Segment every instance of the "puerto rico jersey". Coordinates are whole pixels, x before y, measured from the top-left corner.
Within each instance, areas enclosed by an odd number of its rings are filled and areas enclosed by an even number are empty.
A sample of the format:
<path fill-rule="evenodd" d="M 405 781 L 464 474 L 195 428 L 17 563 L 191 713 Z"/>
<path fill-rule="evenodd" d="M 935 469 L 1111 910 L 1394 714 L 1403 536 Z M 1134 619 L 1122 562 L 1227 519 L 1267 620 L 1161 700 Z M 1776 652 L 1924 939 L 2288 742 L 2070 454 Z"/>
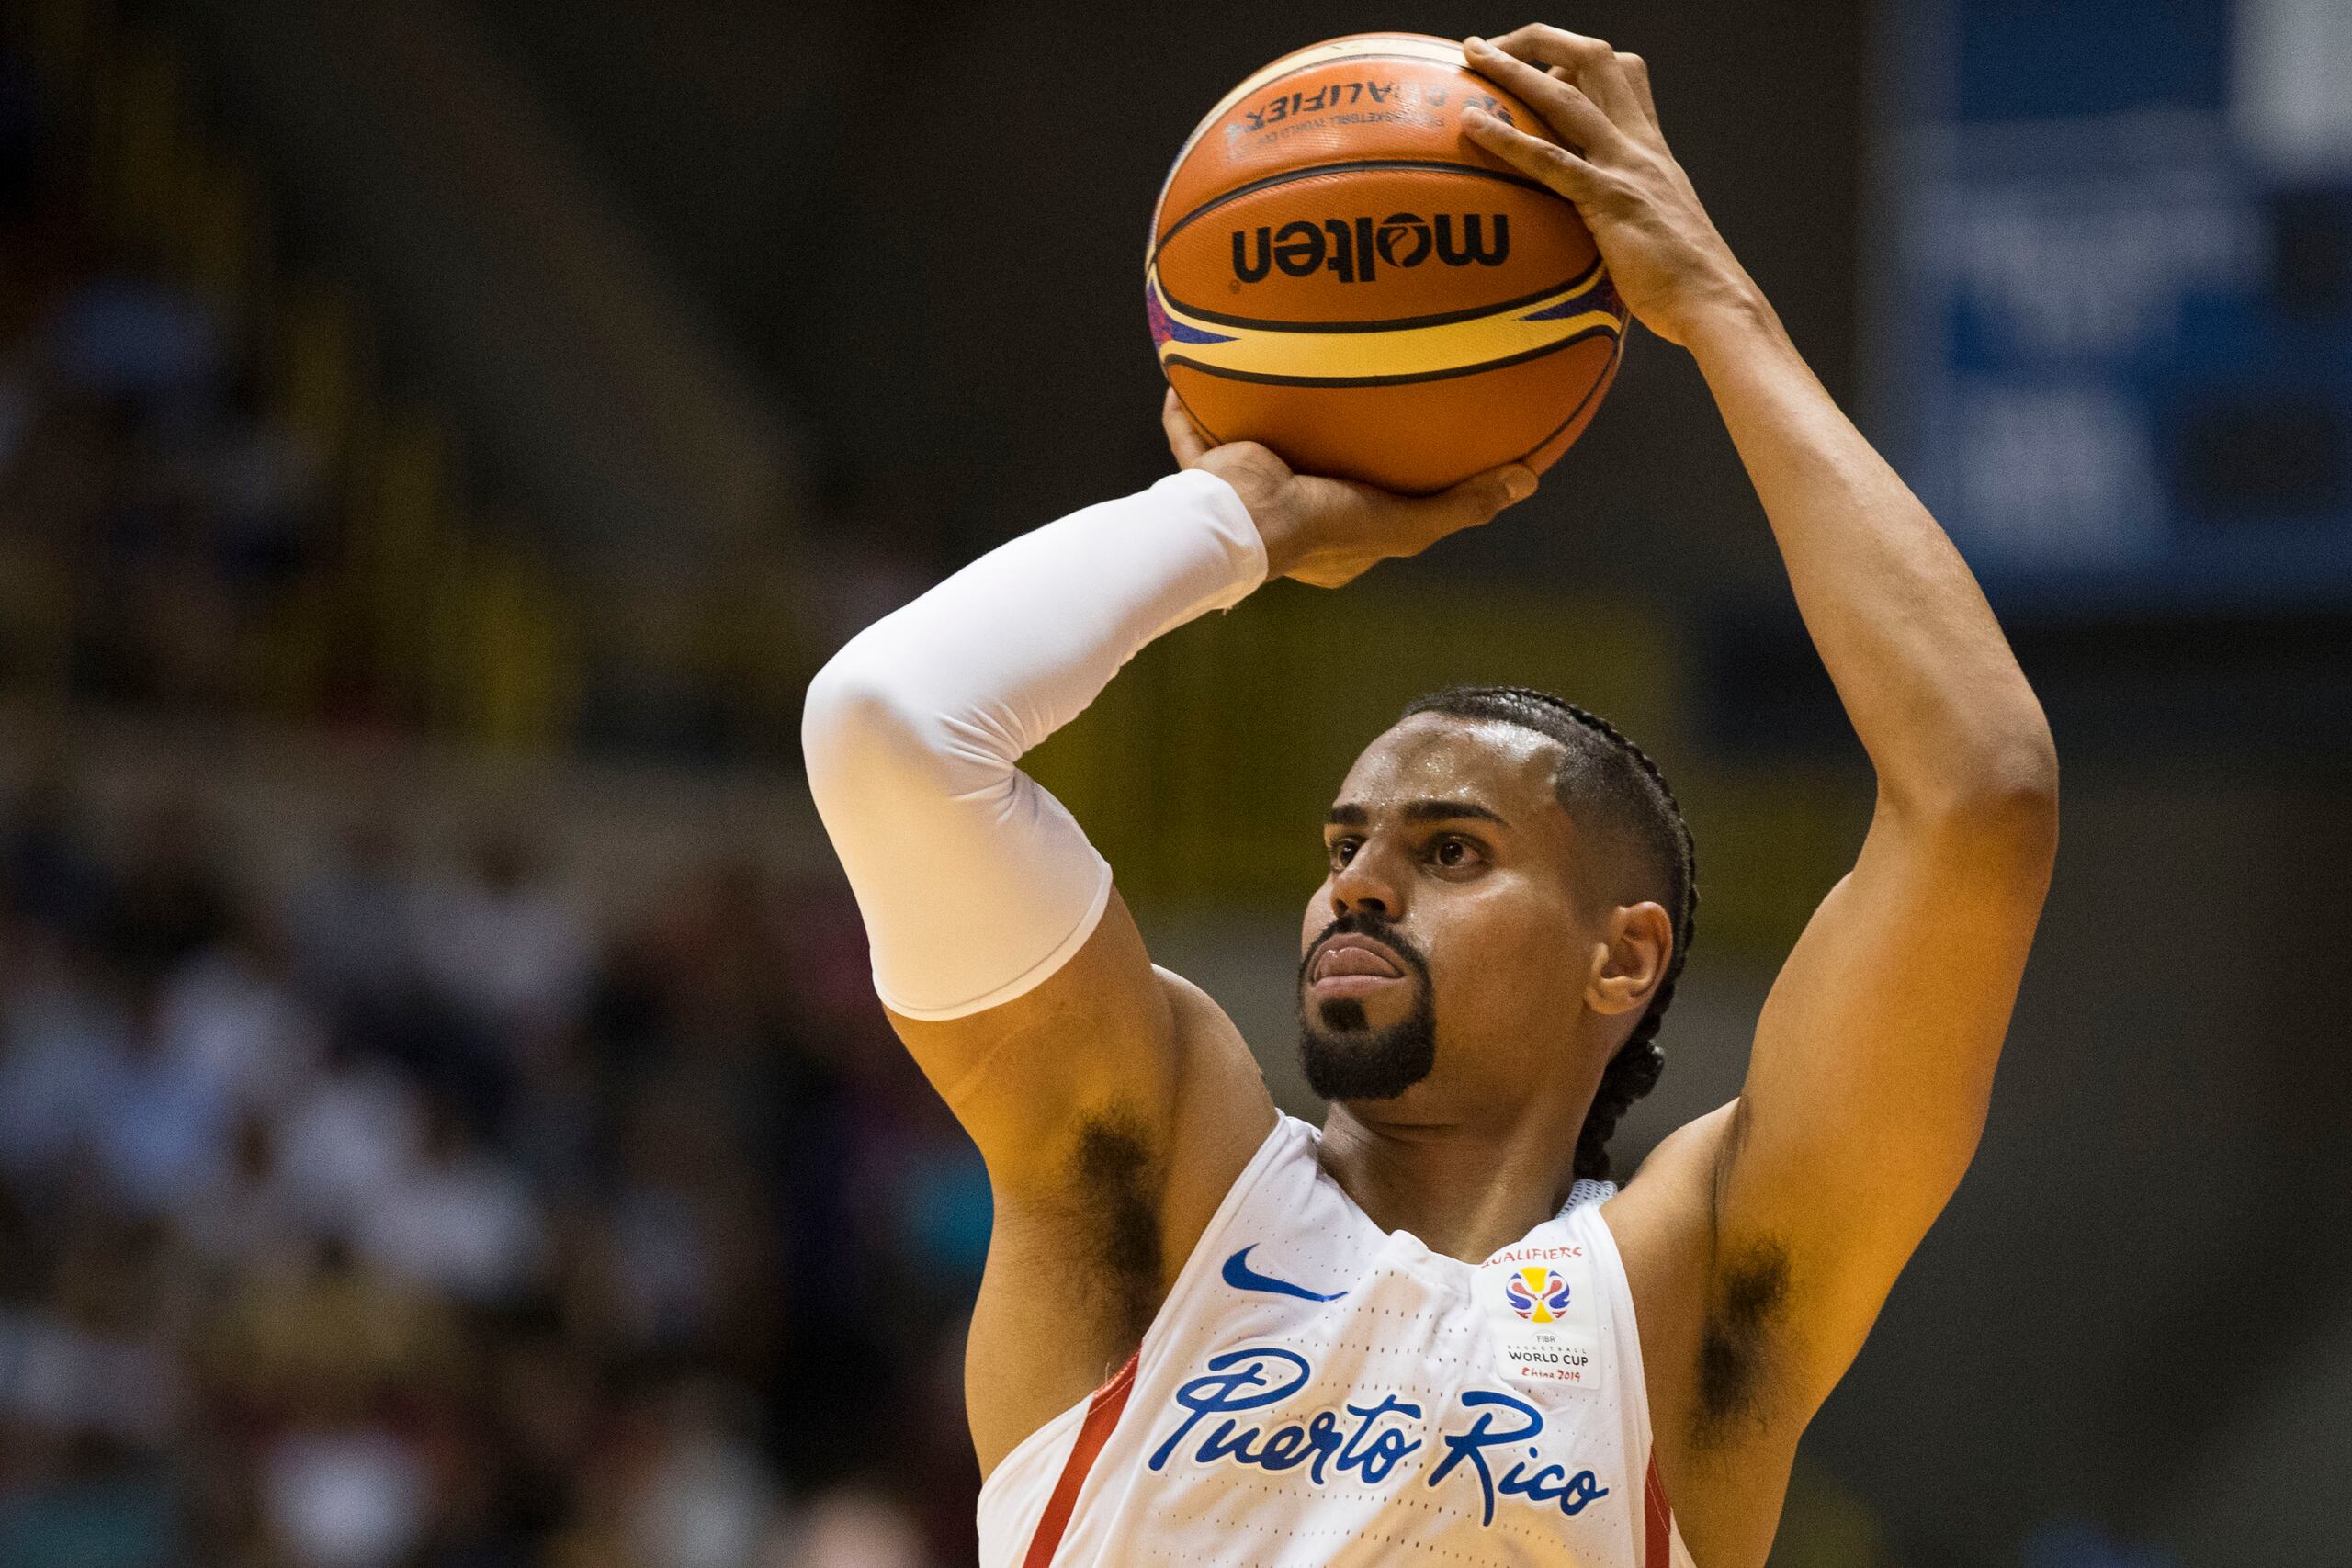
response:
<path fill-rule="evenodd" d="M 981 1568 L 1311 1568 L 1425 1562 L 1453 1568 L 1691 1568 L 1657 1478 L 1633 1303 L 1619 1255 L 1596 1201 L 1612 1189 L 1580 1181 L 1566 1211 L 1477 1265 L 1435 1254 L 1408 1233 L 1381 1231 L 1319 1166 L 1316 1128 L 1283 1116 L 1226 1197 L 1133 1358 L 1106 1385 L 1027 1438 L 989 1475 L 978 1502 Z"/>

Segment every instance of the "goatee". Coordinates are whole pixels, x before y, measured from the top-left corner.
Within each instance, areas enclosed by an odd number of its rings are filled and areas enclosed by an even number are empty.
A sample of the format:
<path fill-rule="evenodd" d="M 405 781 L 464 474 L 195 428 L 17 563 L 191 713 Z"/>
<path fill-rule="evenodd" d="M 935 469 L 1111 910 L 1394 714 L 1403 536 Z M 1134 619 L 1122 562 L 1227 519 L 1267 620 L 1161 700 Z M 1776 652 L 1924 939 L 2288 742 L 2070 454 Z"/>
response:
<path fill-rule="evenodd" d="M 1436 1053 L 1433 992 L 1425 958 L 1386 921 L 1363 914 L 1350 914 L 1334 922 L 1309 950 L 1300 970 L 1300 1061 L 1310 1088 L 1326 1100 L 1376 1100 L 1395 1098 L 1430 1074 Z M 1315 956 L 1330 938 L 1342 934 L 1362 934 L 1384 943 L 1406 964 L 1414 993 L 1414 1008 L 1404 1019 L 1382 1028 L 1372 1027 L 1361 999 L 1342 997 L 1310 1005 L 1306 976 Z"/>

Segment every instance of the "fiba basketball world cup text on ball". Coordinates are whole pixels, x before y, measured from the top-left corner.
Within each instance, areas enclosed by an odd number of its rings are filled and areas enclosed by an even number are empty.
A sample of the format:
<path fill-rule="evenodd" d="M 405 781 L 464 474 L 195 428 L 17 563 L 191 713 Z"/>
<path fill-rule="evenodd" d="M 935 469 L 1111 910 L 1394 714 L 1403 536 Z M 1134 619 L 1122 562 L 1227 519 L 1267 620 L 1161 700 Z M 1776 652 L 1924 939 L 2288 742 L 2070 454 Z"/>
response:
<path fill-rule="evenodd" d="M 1438 214 L 1427 220 L 1412 212 L 1396 212 L 1376 221 L 1368 216 L 1326 219 L 1319 225 L 1305 220 L 1231 231 L 1233 271 L 1238 282 L 1258 283 L 1274 267 L 1292 276 L 1304 276 L 1328 267 L 1341 283 L 1371 282 L 1381 264 L 1399 268 L 1418 267 L 1432 254 L 1446 266 L 1500 266 L 1510 255 L 1510 231 L 1506 214 Z"/>

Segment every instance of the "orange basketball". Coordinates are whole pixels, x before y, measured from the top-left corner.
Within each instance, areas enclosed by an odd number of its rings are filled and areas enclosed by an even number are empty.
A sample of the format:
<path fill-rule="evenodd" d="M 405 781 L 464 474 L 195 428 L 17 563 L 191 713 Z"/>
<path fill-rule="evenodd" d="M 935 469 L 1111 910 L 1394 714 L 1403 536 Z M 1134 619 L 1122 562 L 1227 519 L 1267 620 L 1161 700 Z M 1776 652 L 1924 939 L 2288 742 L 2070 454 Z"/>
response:
<path fill-rule="evenodd" d="M 1544 470 L 1583 432 L 1618 365 L 1626 315 L 1574 206 L 1467 141 L 1458 117 L 1473 102 L 1535 135 L 1550 134 L 1535 113 L 1468 69 L 1457 43 L 1398 32 L 1335 39 L 1283 56 L 1243 81 L 1199 124 L 1177 156 L 1155 209 L 1147 273 L 1148 311 L 1162 369 L 1196 422 L 1215 441 L 1260 440 L 1298 468 L 1425 493 L 1512 459 Z"/>

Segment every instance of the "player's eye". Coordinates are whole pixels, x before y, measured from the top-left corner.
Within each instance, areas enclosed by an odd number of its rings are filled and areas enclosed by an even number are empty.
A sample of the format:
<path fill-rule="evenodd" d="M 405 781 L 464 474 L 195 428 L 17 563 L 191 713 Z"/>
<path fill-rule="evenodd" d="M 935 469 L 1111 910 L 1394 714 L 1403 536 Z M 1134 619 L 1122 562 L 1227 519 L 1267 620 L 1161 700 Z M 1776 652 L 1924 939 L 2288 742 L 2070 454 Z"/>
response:
<path fill-rule="evenodd" d="M 1343 836 L 1331 840 L 1328 846 L 1329 858 L 1335 866 L 1344 866 L 1351 860 L 1360 843 L 1358 839 Z"/>
<path fill-rule="evenodd" d="M 1477 846 L 1469 840 L 1453 836 L 1447 836 L 1433 841 L 1430 853 L 1436 863 L 1444 869 L 1463 869 L 1476 863 L 1478 853 Z"/>

